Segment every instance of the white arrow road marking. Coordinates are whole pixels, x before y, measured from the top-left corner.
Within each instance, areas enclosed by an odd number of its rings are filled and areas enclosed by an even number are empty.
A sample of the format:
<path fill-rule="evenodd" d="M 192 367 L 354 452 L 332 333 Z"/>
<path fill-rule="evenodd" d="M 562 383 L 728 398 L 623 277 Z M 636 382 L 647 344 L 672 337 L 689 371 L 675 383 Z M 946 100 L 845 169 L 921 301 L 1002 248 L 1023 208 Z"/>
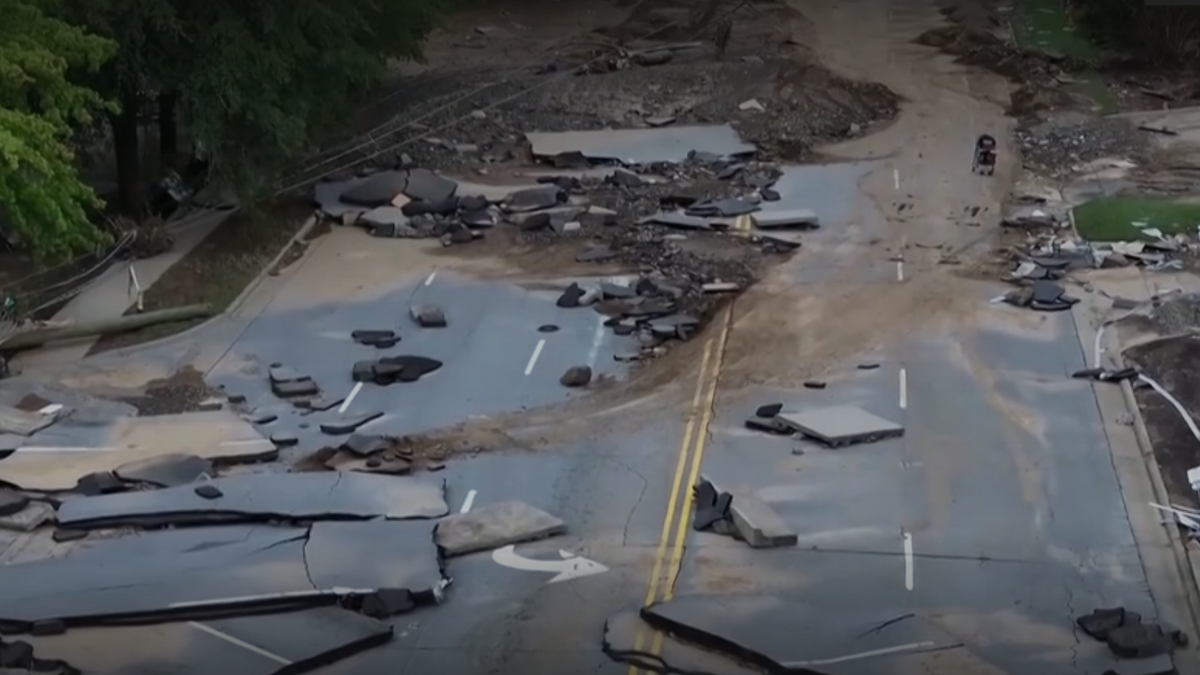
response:
<path fill-rule="evenodd" d="M 523 557 L 516 553 L 514 544 L 493 551 L 492 557 L 494 561 L 502 566 L 524 571 L 551 573 L 558 573 L 547 583 L 555 583 L 602 573 L 609 571 L 607 567 L 597 562 L 581 557 L 560 549 L 559 554 L 562 560 L 538 560 Z"/>

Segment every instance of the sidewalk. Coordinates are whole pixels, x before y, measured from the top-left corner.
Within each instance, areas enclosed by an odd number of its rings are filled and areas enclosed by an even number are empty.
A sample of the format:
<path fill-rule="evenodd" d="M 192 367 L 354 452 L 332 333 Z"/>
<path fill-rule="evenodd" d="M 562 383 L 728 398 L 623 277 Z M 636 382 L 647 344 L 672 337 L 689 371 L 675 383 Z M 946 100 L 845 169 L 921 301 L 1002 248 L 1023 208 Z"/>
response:
<path fill-rule="evenodd" d="M 68 320 L 75 323 L 112 319 L 122 316 L 136 300 L 129 287 L 130 281 L 129 271 L 132 267 L 143 292 L 155 282 L 173 265 L 203 241 L 233 211 L 213 211 L 184 228 L 176 230 L 176 242 L 171 251 L 156 257 L 142 260 L 117 262 L 92 284 L 52 317 L 56 321 Z M 96 341 L 96 336 L 79 340 L 57 343 L 47 347 L 22 353 L 18 358 L 23 371 L 78 361 L 84 357 Z"/>

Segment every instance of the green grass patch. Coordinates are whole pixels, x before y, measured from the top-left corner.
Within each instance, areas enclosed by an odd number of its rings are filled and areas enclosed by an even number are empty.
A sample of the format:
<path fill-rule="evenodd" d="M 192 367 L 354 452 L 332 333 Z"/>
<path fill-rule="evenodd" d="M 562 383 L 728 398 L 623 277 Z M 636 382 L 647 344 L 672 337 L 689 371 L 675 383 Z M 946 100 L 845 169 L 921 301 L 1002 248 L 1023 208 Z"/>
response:
<path fill-rule="evenodd" d="M 1076 229 L 1083 238 L 1094 241 L 1130 241 L 1144 239 L 1136 223 L 1143 223 L 1148 227 L 1154 227 L 1166 234 L 1194 232 L 1200 221 L 1200 202 L 1193 202 L 1143 196 L 1119 196 L 1095 199 L 1075 207 L 1073 213 Z"/>
<path fill-rule="evenodd" d="M 1069 25 L 1061 0 L 1018 0 L 1012 24 L 1014 39 L 1022 48 L 1062 55 L 1094 64 L 1100 57 L 1100 50 L 1085 34 Z M 1073 74 L 1078 81 L 1070 87 L 1074 92 L 1084 96 L 1095 104 L 1100 114 L 1109 114 L 1118 111 L 1118 100 L 1101 75 L 1096 70 Z"/>

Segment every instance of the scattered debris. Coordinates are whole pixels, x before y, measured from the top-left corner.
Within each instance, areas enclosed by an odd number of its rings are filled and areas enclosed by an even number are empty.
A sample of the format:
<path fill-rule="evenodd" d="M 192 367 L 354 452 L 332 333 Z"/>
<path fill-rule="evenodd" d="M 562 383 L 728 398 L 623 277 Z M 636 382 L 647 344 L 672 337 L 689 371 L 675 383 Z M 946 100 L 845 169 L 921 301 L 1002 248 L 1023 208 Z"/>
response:
<path fill-rule="evenodd" d="M 1161 623 L 1146 623 L 1138 613 L 1129 611 L 1122 607 L 1096 609 L 1092 613 L 1075 618 L 1075 623 L 1090 637 L 1106 643 L 1112 653 L 1122 659 L 1145 659 L 1168 656 L 1175 648 L 1188 645 L 1188 637 L 1180 629 Z"/>
<path fill-rule="evenodd" d="M 272 392 L 280 398 L 285 399 L 316 396 L 320 394 L 320 389 L 313 379 L 290 368 L 285 367 L 280 364 L 272 364 L 268 376 Z"/>

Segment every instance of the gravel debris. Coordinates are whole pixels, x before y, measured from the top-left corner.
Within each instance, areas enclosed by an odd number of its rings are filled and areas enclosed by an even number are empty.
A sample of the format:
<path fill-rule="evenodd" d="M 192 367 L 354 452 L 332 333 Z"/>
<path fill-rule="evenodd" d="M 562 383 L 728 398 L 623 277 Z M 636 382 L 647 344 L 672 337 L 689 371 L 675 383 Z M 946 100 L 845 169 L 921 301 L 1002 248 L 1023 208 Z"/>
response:
<path fill-rule="evenodd" d="M 1048 177 L 1061 177 L 1077 172 L 1079 165 L 1105 158 L 1128 159 L 1136 163 L 1141 161 L 1151 152 L 1151 140 L 1146 133 L 1138 130 L 1126 120 L 1117 118 L 1101 118 L 1077 112 L 1062 112 L 1043 120 L 1026 119 L 1015 135 L 1022 149 L 1022 156 L 1026 167 Z"/>
<path fill-rule="evenodd" d="M 121 400 L 137 409 L 139 416 L 152 416 L 198 412 L 201 408 L 201 403 L 213 395 L 211 389 L 205 384 L 202 373 L 190 366 L 186 366 L 170 377 L 149 382 L 142 395 L 122 397 Z"/>

